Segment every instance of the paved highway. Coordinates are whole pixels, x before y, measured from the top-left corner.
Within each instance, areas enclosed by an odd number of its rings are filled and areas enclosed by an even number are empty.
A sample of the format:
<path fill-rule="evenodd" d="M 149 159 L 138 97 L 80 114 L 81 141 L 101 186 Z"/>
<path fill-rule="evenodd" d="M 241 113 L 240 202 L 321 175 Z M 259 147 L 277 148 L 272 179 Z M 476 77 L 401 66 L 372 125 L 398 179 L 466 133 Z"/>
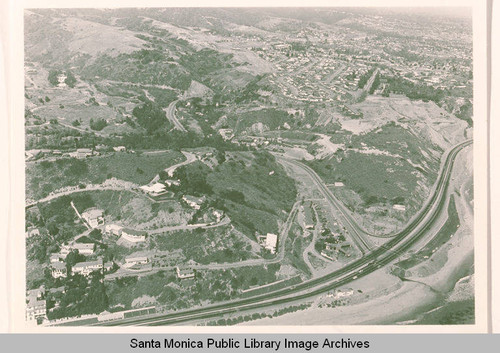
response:
<path fill-rule="evenodd" d="M 404 230 L 393 237 L 384 245 L 375 249 L 359 259 L 348 264 L 344 267 L 329 274 L 276 291 L 244 299 L 239 299 L 198 308 L 145 317 L 133 318 L 97 324 L 109 326 L 124 325 L 149 325 L 153 326 L 162 325 L 180 324 L 188 321 L 219 317 L 224 314 L 234 313 L 246 310 L 255 309 L 293 302 L 309 298 L 347 284 L 356 279 L 366 275 L 393 261 L 403 254 L 425 236 L 443 210 L 446 210 L 449 199 L 447 190 L 454 161 L 458 153 L 465 147 L 470 145 L 473 141 L 469 140 L 457 145 L 447 154 L 435 191 L 417 217 Z"/>
<path fill-rule="evenodd" d="M 181 131 L 186 132 L 188 132 L 187 131 L 179 121 L 175 115 L 176 107 L 177 100 L 172 102 L 171 102 L 168 107 L 163 110 L 166 112 L 166 117 L 173 123 L 175 128 Z"/>

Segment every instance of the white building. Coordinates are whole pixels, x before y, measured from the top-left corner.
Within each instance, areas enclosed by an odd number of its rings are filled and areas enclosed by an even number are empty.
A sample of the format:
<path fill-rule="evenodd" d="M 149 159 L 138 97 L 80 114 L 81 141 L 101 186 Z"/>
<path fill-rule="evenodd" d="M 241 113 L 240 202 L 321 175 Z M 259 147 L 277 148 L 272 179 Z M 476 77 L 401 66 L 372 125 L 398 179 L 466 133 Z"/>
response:
<path fill-rule="evenodd" d="M 197 197 L 189 195 L 184 195 L 182 198 L 189 206 L 196 210 L 198 210 L 202 207 L 201 206 L 205 200 L 205 197 Z"/>
<path fill-rule="evenodd" d="M 404 211 L 406 210 L 406 206 L 405 205 L 395 204 L 394 206 L 393 204 L 393 209 L 399 211 Z"/>
<path fill-rule="evenodd" d="M 91 208 L 93 209 L 89 209 L 82 213 L 82 217 L 88 224 L 91 228 L 95 228 L 97 227 L 104 222 L 103 213 L 103 211 L 95 208 Z"/>
<path fill-rule="evenodd" d="M 146 256 L 140 256 L 133 255 L 125 257 L 125 265 L 128 267 L 135 265 L 139 265 L 146 264 L 149 262 L 149 258 Z"/>
<path fill-rule="evenodd" d="M 109 224 L 105 226 L 105 233 L 109 235 L 121 236 L 121 230 L 122 232 L 123 227 L 115 224 Z"/>
<path fill-rule="evenodd" d="M 123 228 L 121 233 L 121 237 L 126 240 L 130 242 L 136 243 L 139 242 L 143 242 L 146 240 L 147 232 L 145 231 L 135 230 L 127 228 Z"/>
<path fill-rule="evenodd" d="M 43 286 L 37 289 L 28 291 L 26 298 L 26 321 L 32 321 L 36 320 L 40 318 L 46 319 L 46 300 L 42 299 L 45 293 Z"/>
<path fill-rule="evenodd" d="M 267 233 L 267 234 L 264 247 L 269 250 L 272 254 L 275 254 L 276 250 L 277 242 L 277 235 L 272 233 Z"/>
<path fill-rule="evenodd" d="M 113 147 L 113 150 L 117 152 L 122 152 L 126 151 L 126 147 L 124 146 L 116 146 L 118 147 Z"/>
<path fill-rule="evenodd" d="M 73 266 L 72 270 L 72 274 L 74 275 L 76 274 L 80 274 L 84 276 L 88 276 L 91 273 L 95 271 L 102 271 L 103 269 L 103 262 L 101 258 L 100 260 L 84 262 L 77 263 Z"/>
<path fill-rule="evenodd" d="M 67 269 L 65 264 L 61 262 L 56 262 L 51 264 L 51 274 L 53 278 L 59 278 L 63 277 L 63 278 L 67 277 Z"/>
<path fill-rule="evenodd" d="M 140 189 L 149 194 L 153 196 L 157 196 L 160 195 L 166 191 L 166 187 L 164 184 L 158 183 L 156 183 L 152 185 L 145 185 L 140 187 Z"/>
<path fill-rule="evenodd" d="M 95 244 L 93 243 L 75 243 L 75 244 L 71 246 L 71 247 L 79 252 L 79 254 L 86 255 L 91 255 L 94 253 L 95 249 Z"/>
<path fill-rule="evenodd" d="M 190 269 L 180 269 L 178 266 L 176 267 L 177 277 L 181 279 L 194 278 L 195 276 L 194 272 Z"/>

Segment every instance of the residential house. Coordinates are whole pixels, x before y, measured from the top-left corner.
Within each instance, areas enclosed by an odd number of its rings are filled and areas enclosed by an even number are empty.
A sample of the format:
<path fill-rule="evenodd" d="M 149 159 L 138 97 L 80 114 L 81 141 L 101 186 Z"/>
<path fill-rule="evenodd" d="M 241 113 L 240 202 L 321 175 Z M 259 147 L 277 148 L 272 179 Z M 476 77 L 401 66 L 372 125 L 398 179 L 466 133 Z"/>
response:
<path fill-rule="evenodd" d="M 149 185 L 145 185 L 140 187 L 140 189 L 149 194 L 152 196 L 158 196 L 166 192 L 166 187 L 164 184 L 160 183 L 154 183 L 156 184 Z"/>
<path fill-rule="evenodd" d="M 37 228 L 30 227 L 25 234 L 27 239 L 28 238 L 35 236 L 39 236 L 40 234 L 39 229 Z"/>
<path fill-rule="evenodd" d="M 50 263 L 57 263 L 61 262 L 61 255 L 56 253 L 52 254 L 51 253 L 50 259 Z"/>
<path fill-rule="evenodd" d="M 205 196 L 199 197 L 197 197 L 189 195 L 184 195 L 182 198 L 189 206 L 196 210 L 198 210 L 202 207 L 201 206 L 205 200 Z"/>
<path fill-rule="evenodd" d="M 42 285 L 40 288 L 33 290 L 28 291 L 26 298 L 26 321 L 32 321 L 40 319 L 46 319 L 46 300 L 43 299 L 45 294 L 45 289 Z"/>
<path fill-rule="evenodd" d="M 67 277 L 67 271 L 66 264 L 65 264 L 61 262 L 56 262 L 51 264 L 51 274 L 53 278 L 59 278 L 63 277 L 63 278 Z"/>
<path fill-rule="evenodd" d="M 121 232 L 123 228 L 124 227 L 114 224 L 109 224 L 105 226 L 105 232 L 108 236 L 109 235 L 121 236 Z"/>
<path fill-rule="evenodd" d="M 130 228 L 123 228 L 121 233 L 121 237 L 126 240 L 130 242 L 136 243 L 139 242 L 144 242 L 146 239 L 147 233 L 146 231 L 129 229 Z"/>
<path fill-rule="evenodd" d="M 314 227 L 314 220 L 312 210 L 312 204 L 310 203 L 306 203 L 303 208 L 304 210 L 304 220 L 305 228 L 308 229 L 313 229 Z"/>
<path fill-rule="evenodd" d="M 405 205 L 395 204 L 394 206 L 393 204 L 393 209 L 399 211 L 404 211 L 406 210 L 406 206 Z"/>
<path fill-rule="evenodd" d="M 195 275 L 192 269 L 184 268 L 182 269 L 178 266 L 176 267 L 177 277 L 181 279 L 194 278 L 195 276 Z"/>
<path fill-rule="evenodd" d="M 272 233 L 267 233 L 266 240 L 265 238 L 265 243 L 264 247 L 269 250 L 272 254 L 275 254 L 276 250 L 277 242 L 277 235 Z"/>
<path fill-rule="evenodd" d="M 94 253 L 95 249 L 95 244 L 93 243 L 76 243 L 71 246 L 71 247 L 79 252 L 79 254 L 86 255 L 91 255 Z"/>
<path fill-rule="evenodd" d="M 104 222 L 103 213 L 104 215 L 103 211 L 96 208 L 92 208 L 83 212 L 81 216 L 87 223 L 91 228 L 95 228 L 97 227 Z"/>
<path fill-rule="evenodd" d="M 113 147 L 113 150 L 117 152 L 122 152 L 126 151 L 126 147 L 124 146 L 116 146 L 118 147 Z"/>
<path fill-rule="evenodd" d="M 91 273 L 95 271 L 102 271 L 103 269 L 103 263 L 102 259 L 98 259 L 100 260 L 76 263 L 72 268 L 72 273 L 73 275 L 78 274 L 80 274 L 84 276 L 88 276 Z"/>
<path fill-rule="evenodd" d="M 133 255 L 125 257 L 125 265 L 130 266 L 146 264 L 149 262 L 149 258 L 146 256 L 142 256 Z"/>

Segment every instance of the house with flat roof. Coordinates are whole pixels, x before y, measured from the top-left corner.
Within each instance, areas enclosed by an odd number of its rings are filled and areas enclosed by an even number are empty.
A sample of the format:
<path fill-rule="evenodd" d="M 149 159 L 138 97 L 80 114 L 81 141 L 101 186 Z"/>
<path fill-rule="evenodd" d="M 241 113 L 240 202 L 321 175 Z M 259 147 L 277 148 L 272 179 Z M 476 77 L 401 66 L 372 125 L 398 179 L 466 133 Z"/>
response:
<path fill-rule="evenodd" d="M 267 233 L 264 247 L 269 250 L 272 254 L 275 254 L 276 250 L 277 242 L 277 235 L 272 233 Z"/>
<path fill-rule="evenodd" d="M 111 235 L 120 236 L 123 228 L 122 226 L 114 224 L 109 224 L 105 226 L 105 232 L 107 235 Z"/>
<path fill-rule="evenodd" d="M 121 232 L 121 238 L 133 243 L 143 242 L 146 240 L 147 232 L 142 230 L 136 230 L 128 228 L 123 228 Z"/>
<path fill-rule="evenodd" d="M 104 222 L 104 218 L 103 217 L 104 213 L 102 210 L 95 208 L 90 208 L 92 209 L 88 209 L 81 214 L 82 217 L 92 229 L 97 227 Z"/>
<path fill-rule="evenodd" d="M 205 200 L 205 196 L 199 197 L 188 195 L 184 195 L 182 198 L 189 206 L 196 210 L 198 210 L 202 207 L 201 206 Z"/>
<path fill-rule="evenodd" d="M 144 191 L 146 193 L 152 196 L 158 196 L 166 192 L 166 187 L 164 184 L 160 183 L 157 182 L 157 183 L 150 185 L 145 185 L 140 187 L 140 189 Z"/>
<path fill-rule="evenodd" d="M 71 247 L 79 252 L 79 254 L 86 255 L 91 255 L 94 253 L 95 249 L 95 244 L 93 243 L 76 243 L 71 246 Z"/>
<path fill-rule="evenodd" d="M 143 256 L 137 255 L 131 255 L 126 257 L 125 258 L 125 265 L 130 266 L 137 265 L 146 264 L 150 261 L 149 260 L 148 256 L 141 255 Z"/>
<path fill-rule="evenodd" d="M 178 265 L 176 268 L 177 277 L 181 279 L 194 278 L 195 276 L 194 272 L 192 269 L 186 268 L 180 268 Z"/>
<path fill-rule="evenodd" d="M 76 263 L 72 268 L 72 273 L 73 275 L 78 274 L 80 274 L 84 276 L 88 276 L 91 273 L 95 271 L 102 271 L 103 269 L 103 263 L 102 259 L 98 259 L 100 260 Z"/>
<path fill-rule="evenodd" d="M 394 206 L 393 204 L 393 209 L 399 211 L 404 211 L 406 210 L 406 206 L 405 205 L 395 204 Z"/>
<path fill-rule="evenodd" d="M 42 298 L 44 298 L 45 293 L 45 289 L 42 285 L 40 288 L 33 290 L 28 290 L 26 298 L 26 321 L 34 321 L 40 319 L 46 319 L 46 300 Z"/>

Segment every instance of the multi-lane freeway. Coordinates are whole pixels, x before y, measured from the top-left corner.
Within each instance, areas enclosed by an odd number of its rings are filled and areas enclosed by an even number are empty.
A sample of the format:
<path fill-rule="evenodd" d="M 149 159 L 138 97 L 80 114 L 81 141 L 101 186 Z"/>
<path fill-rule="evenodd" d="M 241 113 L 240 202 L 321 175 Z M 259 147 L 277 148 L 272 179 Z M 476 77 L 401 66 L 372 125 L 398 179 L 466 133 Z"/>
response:
<path fill-rule="evenodd" d="M 258 295 L 244 299 L 238 299 L 208 306 L 144 317 L 133 318 L 101 323 L 95 325 L 166 325 L 179 324 L 195 320 L 201 320 L 226 314 L 284 304 L 309 298 L 347 284 L 352 281 L 369 274 L 383 266 L 389 264 L 408 250 L 425 236 L 432 227 L 442 211 L 447 209 L 447 204 L 449 199 L 447 191 L 454 162 L 457 154 L 464 148 L 473 142 L 469 140 L 456 145 L 445 155 L 444 162 L 434 192 L 417 216 L 408 224 L 406 228 L 391 238 L 382 246 L 368 252 L 362 257 L 348 264 L 344 267 L 321 277 L 313 279 L 279 290 L 270 293 Z M 356 227 L 355 222 L 351 226 Z"/>

